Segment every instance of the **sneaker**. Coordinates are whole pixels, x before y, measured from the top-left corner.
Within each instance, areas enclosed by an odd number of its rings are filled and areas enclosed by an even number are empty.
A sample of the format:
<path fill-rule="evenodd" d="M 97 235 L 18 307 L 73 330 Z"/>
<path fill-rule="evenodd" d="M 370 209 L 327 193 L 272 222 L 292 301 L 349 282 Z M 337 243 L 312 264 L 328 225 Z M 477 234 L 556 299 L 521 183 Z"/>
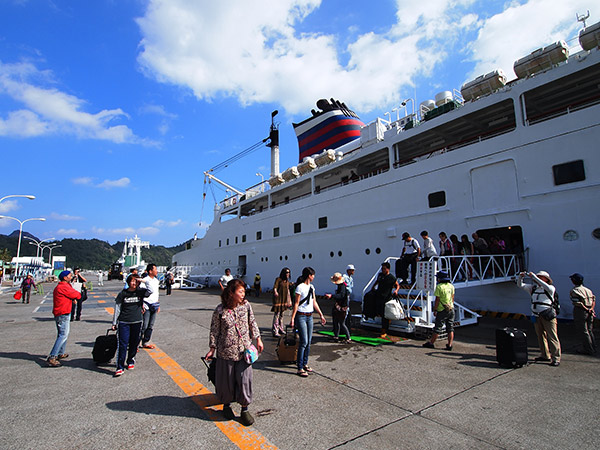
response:
<path fill-rule="evenodd" d="M 307 377 L 309 376 L 307 372 L 305 370 L 301 369 L 297 371 L 297 375 L 303 377 Z"/>
<path fill-rule="evenodd" d="M 57 357 L 48 357 L 47 362 L 49 366 L 54 367 L 60 367 L 61 365 L 62 364 L 58 361 Z"/>
<path fill-rule="evenodd" d="M 253 424 L 254 423 L 254 419 L 252 415 L 246 410 L 247 411 L 242 411 L 241 414 L 240 418 L 241 422 L 244 426 L 249 426 Z"/>
<path fill-rule="evenodd" d="M 135 364 L 128 364 L 127 366 L 127 370 L 133 370 L 135 366 L 133 365 Z"/>
<path fill-rule="evenodd" d="M 69 355 L 65 353 L 66 354 L 61 354 L 57 356 L 57 359 L 64 359 L 68 358 Z"/>
<path fill-rule="evenodd" d="M 115 371 L 114 376 L 114 377 L 118 377 L 124 374 L 124 370 L 123 369 L 119 369 Z"/>
<path fill-rule="evenodd" d="M 560 365 L 560 362 L 558 361 L 552 361 L 550 364 L 550 366 L 556 367 Z"/>
<path fill-rule="evenodd" d="M 235 417 L 235 415 L 231 407 L 232 406 L 224 406 L 223 409 L 223 413 L 224 417 L 228 420 L 233 420 Z"/>
<path fill-rule="evenodd" d="M 429 342 L 424 343 L 422 346 L 426 348 L 434 349 L 435 347 L 433 343 L 432 345 L 432 343 L 428 341 Z"/>
<path fill-rule="evenodd" d="M 446 344 L 445 349 L 448 351 L 452 351 L 453 347 L 454 346 L 450 345 Z"/>

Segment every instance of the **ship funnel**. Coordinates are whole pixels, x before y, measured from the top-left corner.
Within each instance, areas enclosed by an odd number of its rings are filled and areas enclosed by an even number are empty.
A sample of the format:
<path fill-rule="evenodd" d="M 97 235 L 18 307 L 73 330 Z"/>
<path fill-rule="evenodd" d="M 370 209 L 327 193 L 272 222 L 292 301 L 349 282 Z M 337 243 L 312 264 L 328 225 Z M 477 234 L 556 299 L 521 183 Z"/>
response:
<path fill-rule="evenodd" d="M 271 172 L 270 177 L 274 177 L 279 175 L 279 132 L 276 124 L 274 118 L 278 114 L 278 110 L 274 110 L 271 114 L 272 119 L 272 123 L 270 129 L 270 133 L 269 138 L 270 142 L 266 145 L 271 148 Z"/>

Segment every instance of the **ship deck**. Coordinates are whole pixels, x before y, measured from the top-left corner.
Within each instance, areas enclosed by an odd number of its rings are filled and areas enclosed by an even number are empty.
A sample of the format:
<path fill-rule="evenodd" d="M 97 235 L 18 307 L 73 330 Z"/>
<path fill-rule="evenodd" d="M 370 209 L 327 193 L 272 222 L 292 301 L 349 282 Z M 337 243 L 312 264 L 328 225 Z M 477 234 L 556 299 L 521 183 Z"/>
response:
<path fill-rule="evenodd" d="M 95 366 L 90 355 L 95 337 L 106 332 L 112 318 L 108 311 L 123 282 L 111 281 L 93 289 L 83 307 L 82 321 L 72 323 L 67 349 L 70 356 L 60 368 L 48 368 L 44 360 L 57 334 L 51 313 L 51 285 L 46 283 L 46 296 L 33 295 L 29 306 L 14 301 L 10 292 L 0 293 L 0 392 L 1 448 L 279 448 L 283 449 L 494 448 L 598 448 L 600 437 L 593 427 L 598 421 L 598 411 L 600 358 L 576 355 L 577 341 L 570 323 L 559 323 L 559 335 L 563 349 L 562 363 L 558 369 L 538 362 L 519 369 L 502 368 L 495 362 L 494 331 L 501 326 L 514 326 L 527 330 L 530 358 L 537 356 L 535 335 L 530 321 L 482 318 L 479 325 L 457 329 L 454 351 L 444 351 L 442 341 L 435 350 L 421 348 L 422 341 L 408 339 L 375 347 L 362 344 L 342 345 L 315 333 L 309 362 L 316 372 L 305 380 L 295 375 L 294 367 L 279 364 L 275 352 L 275 341 L 270 332 L 271 318 L 269 294 L 251 300 L 267 348 L 254 366 L 254 401 L 250 408 L 257 421 L 250 429 L 222 418 L 200 357 L 206 353 L 212 312 L 219 299 L 216 291 L 177 291 L 167 298 L 161 290 L 161 311 L 157 318 L 153 340 L 158 349 L 140 351 L 135 369 L 113 379 L 114 366 Z M 329 304 L 322 305 L 325 312 L 331 309 Z"/>

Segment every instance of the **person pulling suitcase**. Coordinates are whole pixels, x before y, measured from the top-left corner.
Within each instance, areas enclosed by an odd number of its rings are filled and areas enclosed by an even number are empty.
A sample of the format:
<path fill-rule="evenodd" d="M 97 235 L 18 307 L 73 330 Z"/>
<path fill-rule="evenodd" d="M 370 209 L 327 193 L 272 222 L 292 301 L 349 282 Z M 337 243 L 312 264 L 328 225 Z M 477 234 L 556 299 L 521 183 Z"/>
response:
<path fill-rule="evenodd" d="M 142 309 L 144 298 L 148 297 L 151 293 L 148 289 L 138 287 L 141 279 L 134 275 L 130 275 L 127 279 L 127 288 L 120 291 L 115 300 L 115 305 L 112 326 L 112 330 L 117 330 L 118 342 L 115 377 L 121 376 L 124 372 L 125 366 L 129 370 L 134 370 L 135 358 L 140 341 L 140 334 L 143 320 L 142 313 Z"/>

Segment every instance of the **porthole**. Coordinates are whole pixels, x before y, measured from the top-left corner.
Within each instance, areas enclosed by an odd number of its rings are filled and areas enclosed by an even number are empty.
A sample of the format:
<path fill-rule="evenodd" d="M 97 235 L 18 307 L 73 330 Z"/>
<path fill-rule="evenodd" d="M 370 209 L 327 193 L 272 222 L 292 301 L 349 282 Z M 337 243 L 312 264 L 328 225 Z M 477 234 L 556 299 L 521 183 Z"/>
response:
<path fill-rule="evenodd" d="M 338 256 L 341 257 L 342 257 L 342 251 L 338 251 Z"/>
<path fill-rule="evenodd" d="M 579 238 L 578 233 L 574 230 L 566 230 L 563 235 L 563 239 L 566 241 L 574 241 L 578 239 Z"/>
<path fill-rule="evenodd" d="M 312 253 L 309 253 L 308 256 L 309 259 L 312 259 Z"/>
<path fill-rule="evenodd" d="M 375 252 L 378 254 L 382 253 L 381 252 L 381 249 L 380 248 L 376 248 Z"/>
<path fill-rule="evenodd" d="M 597 228 L 592 231 L 592 237 L 596 239 L 600 240 L 600 228 Z"/>
<path fill-rule="evenodd" d="M 265 262 L 268 262 L 269 258 L 267 257 L 265 257 Z"/>
<path fill-rule="evenodd" d="M 281 262 L 283 259 L 283 258 L 280 254 L 279 258 Z"/>
<path fill-rule="evenodd" d="M 370 253 L 370 249 L 366 248 L 368 249 L 365 249 L 366 256 L 367 255 L 371 254 Z"/>
<path fill-rule="evenodd" d="M 306 259 L 306 255 L 304 254 L 302 254 L 302 259 Z"/>
<path fill-rule="evenodd" d="M 334 257 L 334 253 L 332 250 L 330 253 L 330 257 L 333 258 Z"/>
<path fill-rule="evenodd" d="M 284 258 L 287 262 L 288 259 L 288 257 L 286 254 Z"/>

